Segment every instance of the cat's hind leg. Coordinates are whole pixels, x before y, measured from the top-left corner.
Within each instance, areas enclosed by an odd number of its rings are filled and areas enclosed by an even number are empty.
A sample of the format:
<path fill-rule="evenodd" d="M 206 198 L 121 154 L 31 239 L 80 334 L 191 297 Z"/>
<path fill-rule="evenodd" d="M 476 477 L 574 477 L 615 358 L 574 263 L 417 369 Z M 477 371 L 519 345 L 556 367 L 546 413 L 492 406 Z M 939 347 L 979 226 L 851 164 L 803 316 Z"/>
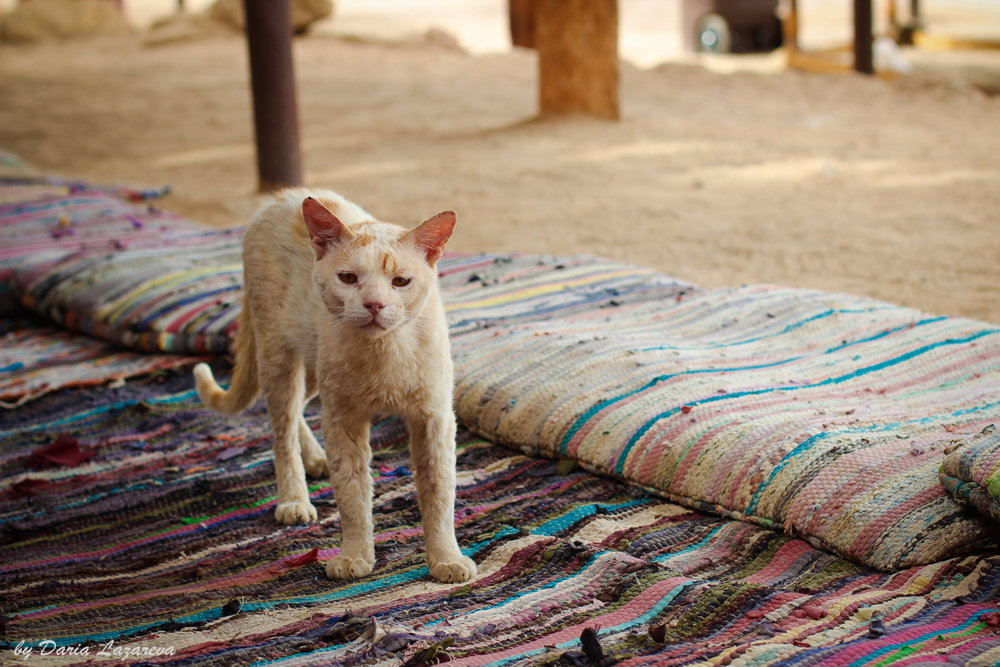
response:
<path fill-rule="evenodd" d="M 307 476 L 311 478 L 322 478 L 328 476 L 328 466 L 325 451 L 316 439 L 305 418 L 301 416 L 299 424 L 299 442 L 301 449 L 301 455 Z M 307 368 L 304 404 L 309 402 L 316 395 L 316 381 L 314 372 Z"/>
<path fill-rule="evenodd" d="M 313 522 L 317 519 L 317 513 L 309 498 L 300 440 L 304 430 L 309 430 L 302 415 L 305 395 L 305 370 L 301 359 L 292 352 L 269 349 L 258 359 L 261 385 L 263 389 L 274 436 L 273 445 L 274 464 L 277 484 L 277 503 L 275 515 L 278 522 L 287 525 Z"/>
<path fill-rule="evenodd" d="M 328 464 L 324 450 L 318 442 L 304 417 L 300 417 L 299 427 L 299 442 L 301 449 L 301 455 L 306 474 L 309 478 L 325 478 L 328 474 Z"/>

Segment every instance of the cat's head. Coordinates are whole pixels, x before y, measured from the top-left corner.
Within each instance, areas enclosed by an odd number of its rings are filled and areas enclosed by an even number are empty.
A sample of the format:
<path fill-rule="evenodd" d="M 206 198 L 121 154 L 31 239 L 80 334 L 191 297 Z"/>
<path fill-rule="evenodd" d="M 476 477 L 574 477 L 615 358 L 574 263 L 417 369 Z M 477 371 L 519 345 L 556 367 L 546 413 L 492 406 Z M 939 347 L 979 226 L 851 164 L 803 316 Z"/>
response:
<path fill-rule="evenodd" d="M 437 287 L 436 263 L 443 253 L 445 244 L 451 235 L 456 221 L 455 214 L 449 211 L 438 214 L 410 231 L 389 223 L 373 221 L 346 225 L 318 200 L 308 196 L 303 202 L 302 211 L 316 257 L 313 275 L 326 308 L 340 321 L 373 337 L 379 337 L 421 317 L 429 294 Z"/>

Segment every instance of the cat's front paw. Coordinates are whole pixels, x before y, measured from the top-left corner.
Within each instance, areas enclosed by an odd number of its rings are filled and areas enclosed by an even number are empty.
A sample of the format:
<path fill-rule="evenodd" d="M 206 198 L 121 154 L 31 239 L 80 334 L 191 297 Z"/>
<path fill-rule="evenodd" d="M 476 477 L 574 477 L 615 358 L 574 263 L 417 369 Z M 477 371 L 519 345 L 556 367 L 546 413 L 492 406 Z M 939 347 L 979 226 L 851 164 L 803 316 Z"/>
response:
<path fill-rule="evenodd" d="M 315 508 L 310 502 L 289 502 L 278 504 L 275 510 L 275 516 L 278 523 L 285 525 L 291 525 L 314 522 L 319 517 Z"/>
<path fill-rule="evenodd" d="M 374 563 L 362 558 L 353 557 L 341 554 L 333 557 L 326 564 L 326 573 L 328 578 L 336 580 L 348 580 L 357 579 L 366 576 L 371 573 Z"/>
<path fill-rule="evenodd" d="M 457 583 L 467 581 L 476 575 L 478 571 L 476 563 L 471 559 L 460 554 L 456 554 L 441 559 L 436 562 L 428 562 L 430 575 L 438 581 L 444 583 Z"/>

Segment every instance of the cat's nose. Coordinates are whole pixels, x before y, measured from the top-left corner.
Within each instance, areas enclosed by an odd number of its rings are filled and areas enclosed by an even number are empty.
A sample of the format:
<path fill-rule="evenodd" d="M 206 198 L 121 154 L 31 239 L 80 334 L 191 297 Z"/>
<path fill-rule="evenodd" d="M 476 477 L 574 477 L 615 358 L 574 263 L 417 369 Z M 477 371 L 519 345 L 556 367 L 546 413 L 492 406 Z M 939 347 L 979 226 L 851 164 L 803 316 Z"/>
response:
<path fill-rule="evenodd" d="M 374 316 L 376 315 L 384 309 L 384 304 L 377 302 L 365 302 L 364 307 Z"/>

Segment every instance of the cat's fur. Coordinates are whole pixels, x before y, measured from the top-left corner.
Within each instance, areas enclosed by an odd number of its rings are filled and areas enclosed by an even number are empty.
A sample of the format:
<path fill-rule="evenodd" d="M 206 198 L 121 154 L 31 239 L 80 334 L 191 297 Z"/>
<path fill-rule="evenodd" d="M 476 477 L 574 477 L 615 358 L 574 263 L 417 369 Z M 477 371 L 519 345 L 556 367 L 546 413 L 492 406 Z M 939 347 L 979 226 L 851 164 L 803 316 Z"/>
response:
<path fill-rule="evenodd" d="M 455 467 L 455 420 L 452 405 L 453 369 L 435 265 L 455 225 L 455 213 L 443 212 L 411 230 L 375 220 L 367 212 L 333 192 L 296 189 L 282 192 L 262 207 L 248 225 L 243 242 L 245 294 L 236 343 L 236 363 L 229 391 L 220 389 L 207 365 L 199 364 L 194 371 L 198 393 L 207 405 L 227 415 L 246 409 L 262 389 L 274 433 L 273 450 L 278 492 L 276 518 L 283 525 L 316 521 L 317 513 L 309 499 L 305 477 L 329 473 L 342 522 L 342 550 L 325 565 L 328 577 L 347 580 L 369 574 L 374 566 L 370 426 L 374 415 L 400 414 L 407 423 L 430 574 L 442 582 L 466 581 L 476 573 L 475 563 L 460 553 L 454 531 Z M 317 393 L 321 398 L 325 455 L 302 415 L 304 402 Z"/>

